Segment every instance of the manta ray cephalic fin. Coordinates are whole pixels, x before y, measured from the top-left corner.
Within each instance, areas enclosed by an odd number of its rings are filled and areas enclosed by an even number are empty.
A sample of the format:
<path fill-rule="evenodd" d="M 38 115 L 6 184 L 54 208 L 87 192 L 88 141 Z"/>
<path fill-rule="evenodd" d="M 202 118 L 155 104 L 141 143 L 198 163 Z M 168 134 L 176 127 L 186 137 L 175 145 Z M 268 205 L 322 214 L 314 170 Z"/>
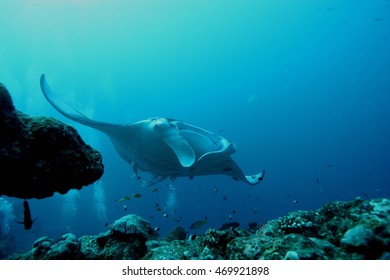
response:
<path fill-rule="evenodd" d="M 169 128 L 164 130 L 161 134 L 162 139 L 174 152 L 183 167 L 189 167 L 195 163 L 196 157 L 194 150 L 192 148 L 180 133 L 176 126 L 170 126 Z"/>

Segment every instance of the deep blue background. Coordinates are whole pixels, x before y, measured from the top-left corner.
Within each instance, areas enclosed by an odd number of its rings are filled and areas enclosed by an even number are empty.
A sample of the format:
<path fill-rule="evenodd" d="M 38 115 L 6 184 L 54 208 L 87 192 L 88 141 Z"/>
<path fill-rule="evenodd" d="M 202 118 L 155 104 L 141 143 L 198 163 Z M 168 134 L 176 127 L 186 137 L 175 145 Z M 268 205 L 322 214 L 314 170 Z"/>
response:
<path fill-rule="evenodd" d="M 16 108 L 30 115 L 53 116 L 76 127 L 85 141 L 101 151 L 104 159 L 105 173 L 98 185 L 43 200 L 30 199 L 32 215 L 39 218 L 30 232 L 14 222 L 23 219 L 22 199 L 3 197 L 0 203 L 0 218 L 4 218 L 5 208 L 12 211 L 15 217 L 9 222 L 9 231 L 16 235 L 20 248 L 29 247 L 33 241 L 44 234 L 54 238 L 70 231 L 77 235 L 96 234 L 108 230 L 105 225 L 129 213 L 138 214 L 160 228 L 162 237 L 178 223 L 171 218 L 179 219 L 181 225 L 188 229 L 192 222 L 208 216 L 209 224 L 194 232 L 202 232 L 209 227 L 219 228 L 224 222 L 239 221 L 245 228 L 250 221 L 261 223 L 299 209 L 316 209 L 326 202 L 337 200 L 350 200 L 358 196 L 365 198 L 389 197 L 390 135 L 390 0 L 312 0 L 169 1 L 91 1 L 61 0 L 0 1 L 0 80 L 11 92 Z M 139 188 L 141 182 L 134 179 L 131 167 L 120 158 L 105 135 L 66 119 L 54 110 L 44 98 L 39 87 L 39 76 L 45 72 L 49 84 L 66 102 L 96 120 L 118 123 L 129 123 L 155 116 L 176 118 L 220 134 L 236 143 L 238 150 L 233 156 L 247 175 L 265 168 L 267 173 L 263 182 L 255 187 L 222 176 L 198 177 L 191 181 L 186 178 L 158 183 L 158 192 L 151 192 L 151 188 Z M 143 196 L 121 204 L 114 200 L 137 192 Z M 163 209 L 156 212 L 156 203 Z"/>

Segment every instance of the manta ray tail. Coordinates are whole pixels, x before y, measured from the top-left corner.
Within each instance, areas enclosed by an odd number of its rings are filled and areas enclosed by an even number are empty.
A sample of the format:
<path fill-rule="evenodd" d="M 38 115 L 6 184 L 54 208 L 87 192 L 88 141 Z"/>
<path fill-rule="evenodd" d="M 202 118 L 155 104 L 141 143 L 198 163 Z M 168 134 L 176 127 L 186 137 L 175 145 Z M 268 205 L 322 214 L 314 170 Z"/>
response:
<path fill-rule="evenodd" d="M 104 127 L 108 127 L 112 126 L 112 124 L 101 122 L 95 121 L 89 118 L 77 110 L 68 105 L 61 100 L 58 96 L 50 87 L 47 82 L 44 74 L 42 74 L 40 79 L 40 83 L 41 89 L 45 97 L 52 106 L 60 113 L 66 117 L 72 120 L 87 126 L 89 126 L 102 131 Z"/>

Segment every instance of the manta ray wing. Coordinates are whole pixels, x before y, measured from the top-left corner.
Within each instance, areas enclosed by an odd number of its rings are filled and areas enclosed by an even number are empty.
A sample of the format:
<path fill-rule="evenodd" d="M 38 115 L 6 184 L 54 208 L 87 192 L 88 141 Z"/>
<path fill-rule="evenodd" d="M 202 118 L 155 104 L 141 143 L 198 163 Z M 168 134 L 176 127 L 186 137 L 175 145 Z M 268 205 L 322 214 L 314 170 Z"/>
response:
<path fill-rule="evenodd" d="M 50 87 L 47 82 L 44 74 L 42 74 L 40 80 L 40 84 L 43 94 L 48 101 L 55 109 L 66 117 L 72 120 L 82 124 L 96 129 L 101 130 L 105 127 L 116 126 L 115 124 L 100 122 L 90 119 L 80 112 L 63 102 L 58 96 Z"/>

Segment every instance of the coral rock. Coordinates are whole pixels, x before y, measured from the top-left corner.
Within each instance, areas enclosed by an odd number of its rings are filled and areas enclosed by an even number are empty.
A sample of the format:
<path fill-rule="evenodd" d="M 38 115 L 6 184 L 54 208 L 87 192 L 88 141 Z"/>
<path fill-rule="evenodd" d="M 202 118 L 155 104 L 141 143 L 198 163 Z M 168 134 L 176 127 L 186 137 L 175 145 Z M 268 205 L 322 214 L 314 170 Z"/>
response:
<path fill-rule="evenodd" d="M 131 215 L 124 216 L 118 220 L 113 223 L 110 228 L 112 235 L 117 237 L 120 239 L 127 239 L 133 236 L 138 236 L 146 241 L 146 240 L 150 239 L 154 239 L 158 237 L 158 233 L 153 229 L 149 222 L 134 214 L 129 214 Z"/>

